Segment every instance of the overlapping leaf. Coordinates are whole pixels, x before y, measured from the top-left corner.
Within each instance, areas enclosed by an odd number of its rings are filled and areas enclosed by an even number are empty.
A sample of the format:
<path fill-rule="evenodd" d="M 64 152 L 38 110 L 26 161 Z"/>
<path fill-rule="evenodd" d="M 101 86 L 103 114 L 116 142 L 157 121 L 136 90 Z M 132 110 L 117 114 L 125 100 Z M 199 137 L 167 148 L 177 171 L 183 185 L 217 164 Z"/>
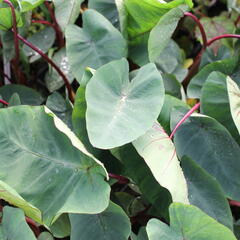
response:
<path fill-rule="evenodd" d="M 127 48 L 126 42 L 120 32 L 115 28 L 112 25 L 107 19 L 95 10 L 91 9 L 83 12 L 83 28 L 80 28 L 75 25 L 68 25 L 66 32 L 66 40 L 67 54 L 72 71 L 76 78 L 80 82 L 84 73 L 85 67 L 91 67 L 96 69 L 105 64 L 113 60 L 119 59 L 127 56 Z"/>
<path fill-rule="evenodd" d="M 173 203 L 170 207 L 170 216 L 171 222 L 170 227 L 166 224 L 156 219 L 152 219 L 148 222 L 147 227 L 147 232 L 149 240 L 156 240 L 160 239 L 169 240 L 181 240 L 185 239 L 192 240 L 206 240 L 227 240 L 236 240 L 235 236 L 230 230 L 213 219 L 196 207 L 194 206 L 177 203 Z"/>
<path fill-rule="evenodd" d="M 0 110 L 0 119 L 1 151 L 0 180 L 7 184 L 4 190 L 0 192 L 0 197 L 22 208 L 34 218 L 35 220 L 49 224 L 58 213 L 65 212 L 88 213 L 97 213 L 102 211 L 108 206 L 109 196 L 109 186 L 104 180 L 106 173 L 102 165 L 87 152 L 82 144 L 72 132 L 67 128 L 65 124 L 46 108 L 42 107 L 19 106 Z M 41 216 L 32 213 L 33 211 L 25 204 L 21 206 L 24 202 L 19 202 L 20 196 L 29 204 L 30 204 L 41 211 Z M 18 198 L 8 190 L 14 188 L 19 194 Z"/>
<path fill-rule="evenodd" d="M 185 155 L 189 157 L 208 172 L 216 178 L 221 185 L 227 197 L 237 200 L 240 200 L 240 194 L 238 190 L 240 185 L 240 177 L 239 173 L 240 169 L 240 148 L 239 146 L 225 127 L 212 118 L 204 115 L 197 115 L 191 117 L 183 123 L 175 134 L 174 141 L 178 155 L 182 157 Z M 179 120 L 183 117 L 184 113 L 180 111 L 173 111 L 171 119 L 171 126 L 174 127 Z"/>
<path fill-rule="evenodd" d="M 177 158 L 175 149 L 173 144 L 171 140 L 168 135 L 164 132 L 163 128 L 157 123 L 155 123 L 152 128 L 148 130 L 145 134 L 133 142 L 134 146 L 138 152 L 144 159 L 156 179 L 160 185 L 168 189 L 172 196 L 173 201 L 176 202 L 189 203 L 187 185 L 179 162 Z"/>
<path fill-rule="evenodd" d="M 122 209 L 122 208 L 110 201 L 108 208 L 103 212 L 99 214 L 94 214 L 90 215 L 84 214 L 71 214 L 70 217 L 72 229 L 71 232 L 71 240 L 79 240 L 80 235 L 82 240 L 96 239 L 103 240 L 110 240 L 114 239 L 123 240 L 127 240 L 130 234 L 131 228 L 129 219 L 126 214 Z"/>

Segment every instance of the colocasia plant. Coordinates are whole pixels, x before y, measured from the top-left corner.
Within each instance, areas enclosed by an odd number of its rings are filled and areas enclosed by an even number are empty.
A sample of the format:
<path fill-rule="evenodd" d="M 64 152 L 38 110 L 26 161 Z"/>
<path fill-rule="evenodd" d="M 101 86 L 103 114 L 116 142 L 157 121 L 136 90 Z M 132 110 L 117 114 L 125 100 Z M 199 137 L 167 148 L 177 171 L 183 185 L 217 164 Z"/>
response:
<path fill-rule="evenodd" d="M 77 240 L 240 240 L 240 39 L 240 2 L 231 0 L 204 1 L 180 0 L 167 1 L 155 0 L 0 0 L 0 198 L 0 240 L 51 240 L 56 239 Z"/>

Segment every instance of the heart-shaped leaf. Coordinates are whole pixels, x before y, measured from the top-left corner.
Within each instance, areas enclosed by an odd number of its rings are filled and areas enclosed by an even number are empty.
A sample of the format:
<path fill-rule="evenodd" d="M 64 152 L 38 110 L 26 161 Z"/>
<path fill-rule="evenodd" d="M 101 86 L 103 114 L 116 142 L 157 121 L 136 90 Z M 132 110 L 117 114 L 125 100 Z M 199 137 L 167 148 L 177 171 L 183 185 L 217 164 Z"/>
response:
<path fill-rule="evenodd" d="M 93 214 L 89 215 L 85 214 L 71 214 L 70 219 L 72 228 L 71 233 L 71 240 L 79 240 L 79 236 L 81 236 L 81 240 L 99 239 L 100 240 L 111 240 L 115 239 L 120 240 L 124 240 L 128 239 L 131 231 L 130 222 L 128 217 L 121 207 L 117 205 L 111 202 L 106 210 L 99 214 Z"/>
<path fill-rule="evenodd" d="M 134 140 L 146 132 L 157 118 L 161 110 L 164 98 L 164 91 L 163 82 L 160 74 L 157 70 L 155 65 L 151 63 L 146 65 L 139 70 L 134 78 L 129 82 L 129 69 L 127 59 L 121 59 L 107 64 L 98 69 L 88 84 L 86 90 L 87 109 L 86 113 L 87 129 L 90 141 L 92 145 L 98 148 L 107 149 L 123 145 Z M 102 112 L 98 109 L 105 109 Z"/>
<path fill-rule="evenodd" d="M 171 222 L 170 227 L 164 223 L 156 219 L 151 219 L 148 223 L 146 228 L 149 240 L 157 240 L 161 239 L 166 240 L 215 240 L 236 240 L 234 234 L 226 227 L 222 225 L 215 220 L 210 217 L 195 206 L 181 204 L 179 203 L 173 203 L 170 207 L 170 216 Z"/>
<path fill-rule="evenodd" d="M 95 10 L 91 9 L 83 12 L 83 28 L 80 28 L 75 25 L 68 25 L 66 32 L 66 40 L 67 54 L 72 71 L 76 78 L 80 82 L 84 73 L 86 67 L 91 67 L 96 69 L 105 64 L 113 60 L 119 59 L 127 56 L 127 49 L 126 42 L 120 32 L 115 28 L 112 25 L 107 19 Z"/>
<path fill-rule="evenodd" d="M 83 213 L 97 213 L 102 211 L 108 206 L 109 196 L 109 185 L 103 180 L 106 176 L 106 172 L 101 163 L 86 151 L 82 144 L 64 123 L 45 107 L 18 106 L 0 110 L 0 134 L 1 138 L 0 151 L 1 151 L 0 180 L 4 182 L 9 186 L 0 191 L 0 197 L 14 205 L 24 208 L 25 212 L 37 221 L 50 224 L 56 215 L 64 212 Z M 15 189 L 20 196 L 18 196 L 11 188 Z M 23 201 L 27 201 L 28 207 Z M 41 210 L 41 216 L 38 215 Z"/>
<path fill-rule="evenodd" d="M 204 115 L 194 115 L 186 120 L 178 129 L 175 134 L 174 141 L 177 152 L 180 158 L 185 155 L 189 157 L 217 179 L 221 185 L 227 197 L 236 200 L 240 200 L 240 192 L 237 190 L 240 183 L 240 174 L 239 176 L 240 168 L 240 148 L 239 146 L 224 126 L 219 123 L 214 119 Z M 172 111 L 171 122 L 172 129 L 185 113 L 184 114 L 181 110 Z"/>

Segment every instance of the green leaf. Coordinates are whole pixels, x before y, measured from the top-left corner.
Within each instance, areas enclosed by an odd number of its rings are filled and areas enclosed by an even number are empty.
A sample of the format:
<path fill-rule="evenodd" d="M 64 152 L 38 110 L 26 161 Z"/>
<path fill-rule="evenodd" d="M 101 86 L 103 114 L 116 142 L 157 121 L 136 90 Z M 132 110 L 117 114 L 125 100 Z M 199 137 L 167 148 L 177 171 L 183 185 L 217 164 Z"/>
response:
<path fill-rule="evenodd" d="M 54 55 L 52 59 L 65 75 L 67 78 L 70 84 L 73 82 L 74 78 L 73 74 L 71 72 L 69 63 L 68 59 L 66 55 L 66 50 L 64 47 L 54 54 Z M 64 86 L 65 83 L 62 78 L 57 71 L 50 66 L 49 65 L 50 68 L 46 74 L 45 77 L 46 86 L 50 92 L 53 92 Z"/>
<path fill-rule="evenodd" d="M 39 31 L 26 39 L 35 46 L 39 48 L 41 51 L 45 53 L 51 48 L 55 41 L 55 37 L 56 37 L 54 29 L 51 27 L 47 27 L 42 30 Z M 41 56 L 36 52 L 26 45 L 24 45 L 22 49 L 23 49 L 23 51 L 27 57 L 30 57 L 30 63 L 31 63 L 41 58 Z"/>
<path fill-rule="evenodd" d="M 118 12 L 115 0 L 89 0 L 88 2 L 88 6 L 90 9 L 94 9 L 100 13 L 104 16 L 117 28 L 119 28 L 119 19 Z"/>
<path fill-rule="evenodd" d="M 194 115 L 186 120 L 179 128 L 175 134 L 174 141 L 176 147 L 177 153 L 180 158 L 185 155 L 189 157 L 193 160 L 218 180 L 228 198 L 236 200 L 240 200 L 240 194 L 238 190 L 238 187 L 240 183 L 240 177 L 239 173 L 240 169 L 240 148 L 225 127 L 212 118 L 202 115 Z M 172 113 L 171 122 L 172 129 L 178 121 L 182 118 L 185 113 L 177 111 Z"/>
<path fill-rule="evenodd" d="M 99 68 L 91 79 L 86 88 L 87 113 L 86 113 L 87 129 L 90 141 L 93 146 L 104 149 L 113 148 L 131 142 L 146 132 L 153 124 L 161 110 L 164 98 L 164 89 L 162 79 L 154 64 L 151 63 L 144 66 L 138 71 L 136 76 L 130 82 L 128 74 L 129 70 L 127 59 L 122 59 L 111 62 Z M 105 109 L 105 111 L 99 111 L 99 109 Z"/>
<path fill-rule="evenodd" d="M 16 93 L 14 93 L 11 97 L 9 101 L 9 106 L 8 104 L 9 108 L 11 106 L 16 106 L 21 105 L 21 103 L 20 96 Z"/>
<path fill-rule="evenodd" d="M 69 236 L 70 236 L 71 229 L 70 220 L 68 214 L 63 214 L 50 226 L 50 230 L 54 237 L 59 238 L 63 238 Z"/>
<path fill-rule="evenodd" d="M 96 11 L 91 9 L 83 12 L 83 28 L 79 28 L 78 26 L 74 25 L 68 25 L 66 32 L 66 40 L 67 54 L 72 71 L 74 75 L 80 83 L 86 67 L 90 67 L 96 69 L 109 62 L 113 60 L 119 59 L 127 55 L 127 47 L 126 42 L 120 32 L 115 28 L 112 25 L 106 18 Z"/>
<path fill-rule="evenodd" d="M 123 210 L 117 205 L 112 202 L 111 201 L 108 207 L 103 213 L 93 215 L 95 214 L 90 215 L 84 214 L 70 214 L 70 219 L 72 228 L 71 233 L 71 240 L 79 240 L 81 237 L 81 240 L 99 239 L 100 240 L 111 240 L 115 239 L 120 240 L 127 240 L 130 235 L 131 231 L 131 227 L 129 219 Z"/>
<path fill-rule="evenodd" d="M 177 203 L 173 203 L 170 207 L 170 216 L 171 222 L 170 227 L 164 223 L 156 219 L 152 219 L 148 222 L 147 227 L 147 233 L 150 240 L 157 240 L 161 239 L 168 240 L 181 240 L 185 239 L 192 240 L 228 240 L 236 240 L 234 234 L 227 228 L 216 221 L 194 206 Z"/>
<path fill-rule="evenodd" d="M 17 0 L 18 4 L 19 2 L 21 12 L 27 12 L 32 10 L 40 5 L 45 1 L 43 0 Z"/>
<path fill-rule="evenodd" d="M 7 206 L 3 208 L 2 231 L 3 231 L 3 239 L 6 240 L 24 239 L 31 240 L 36 240 L 36 239 L 33 233 L 27 224 L 25 220 L 24 212 L 20 209 L 9 207 Z"/>
<path fill-rule="evenodd" d="M 185 203 L 189 203 L 188 196 L 187 185 L 178 159 L 176 155 L 176 151 L 174 146 L 171 140 L 168 135 L 164 132 L 163 128 L 156 122 L 145 134 L 133 142 L 133 144 L 140 156 L 142 156 L 156 179 L 160 185 L 169 190 L 172 196 L 173 201 Z"/>
<path fill-rule="evenodd" d="M 165 94 L 167 94 L 177 98 L 180 99 L 182 98 L 182 91 L 181 93 L 182 86 L 176 78 L 174 74 L 162 74 L 163 79 L 164 83 L 165 90 Z"/>
<path fill-rule="evenodd" d="M 232 118 L 238 130 L 238 131 L 240 135 L 240 90 L 237 84 L 229 77 L 227 77 L 227 83 L 228 95 L 229 99 L 230 107 Z"/>
<path fill-rule="evenodd" d="M 102 211 L 108 206 L 109 196 L 109 185 L 103 180 L 106 176 L 106 172 L 102 164 L 86 151 L 82 144 L 64 123 L 45 107 L 18 106 L 0 110 L 0 130 L 1 140 L 0 149 L 1 153 L 0 180 L 4 182 L 16 190 L 21 197 L 30 204 L 41 211 L 41 219 L 37 216 L 33 217 L 34 220 L 44 223 L 48 225 L 52 222 L 55 216 L 65 212 L 80 213 L 97 213 Z M 11 204 L 19 206 L 20 204 L 17 198 L 9 197 L 9 193 L 6 188 L 4 192 L 0 191 L 0 197 L 7 201 L 11 200 Z"/>
<path fill-rule="evenodd" d="M 73 128 L 72 125 L 72 120 L 71 122 L 73 107 L 72 109 L 72 104 L 67 100 L 62 97 L 62 95 L 57 92 L 52 93 L 47 99 L 46 106 L 58 117 L 71 129 Z"/>
<path fill-rule="evenodd" d="M 53 236 L 48 232 L 43 232 L 39 235 L 38 240 L 54 240 Z"/>
<path fill-rule="evenodd" d="M 189 196 L 189 200 L 191 204 L 196 206 L 220 223 L 226 226 L 233 231 L 233 219 L 230 208 L 229 204 L 221 187 L 214 177 L 213 177 L 204 170 L 198 164 L 188 157 L 183 157 L 181 160 L 181 165 L 183 169 L 185 178 L 186 178 L 187 182 Z"/>
<path fill-rule="evenodd" d="M 77 91 L 75 98 L 74 106 L 73 110 L 72 117 L 73 128 L 74 132 L 82 142 L 88 151 L 94 155 L 94 156 L 98 157 L 101 151 L 101 150 L 94 148 L 91 144 L 89 140 L 89 139 L 86 126 L 86 118 L 85 118 L 87 106 L 86 100 L 85 98 L 86 86 L 80 86 Z"/>
<path fill-rule="evenodd" d="M 188 70 L 184 68 L 184 64 L 185 58 L 183 53 L 179 47 L 173 40 L 169 39 L 168 42 L 167 46 L 163 49 L 161 53 L 156 59 L 154 62 L 159 70 L 164 73 L 173 74 L 176 79 L 180 82 L 182 82 L 187 74 Z"/>
<path fill-rule="evenodd" d="M 162 3 L 157 0 L 142 0 L 140 5 L 138 0 L 125 0 L 125 5 L 127 13 L 127 29 L 129 41 L 130 50 L 129 54 L 133 61 L 142 66 L 148 62 L 148 56 L 147 47 L 149 34 L 152 29 L 158 22 L 162 16 L 172 9 L 186 2 L 183 0 L 175 0 L 168 3 Z"/>
<path fill-rule="evenodd" d="M 169 42 L 177 26 L 180 19 L 184 16 L 184 11 L 185 13 L 188 9 L 187 5 L 183 5 L 172 9 L 163 16 L 161 18 L 157 24 L 151 31 L 149 36 L 148 45 L 149 60 L 152 62 L 156 62 L 163 51 L 169 44 Z"/>
<path fill-rule="evenodd" d="M 170 123 L 170 118 L 172 109 L 175 107 L 181 106 L 187 108 L 185 109 L 189 109 L 189 107 L 187 104 L 180 100 L 172 96 L 166 94 L 164 99 L 164 103 L 162 108 L 161 111 L 160 115 L 158 117 L 158 121 L 166 132 L 170 135 L 171 134 Z"/>
<path fill-rule="evenodd" d="M 10 8 L 0 8 L 0 30 L 2 30 L 7 31 L 7 30 L 12 28 L 13 24 L 12 19 L 12 12 Z M 18 27 L 22 27 L 23 26 L 23 22 L 22 21 L 21 16 L 17 10 L 15 10 L 16 18 Z"/>
<path fill-rule="evenodd" d="M 39 105 L 43 103 L 44 99 L 37 91 L 31 88 L 21 85 L 13 84 L 9 84 L 11 85 L 6 85 L 0 88 L 0 95 L 2 95 L 3 99 L 8 102 L 11 98 L 14 93 L 16 93 L 19 95 L 21 103 L 25 105 Z"/>
<path fill-rule="evenodd" d="M 204 83 L 208 77 L 210 73 L 214 72 L 212 71 L 217 71 L 230 76 L 238 83 L 240 84 L 239 75 L 240 70 L 239 65 L 240 60 L 238 56 L 228 59 L 226 59 L 219 61 L 211 63 L 203 67 L 200 72 L 192 78 L 189 85 L 188 86 L 187 90 L 187 94 L 189 98 L 200 98 L 201 94 L 201 89 Z"/>
<path fill-rule="evenodd" d="M 121 147 L 116 148 L 111 150 L 112 154 L 120 160 L 125 166 L 126 176 L 128 176 L 136 183 L 139 188 L 142 195 L 153 207 L 149 210 L 149 214 L 156 216 L 165 217 L 163 218 L 168 219 L 168 208 L 172 200 L 171 196 L 168 190 L 160 186 L 151 172 L 143 158 L 139 155 L 135 149 L 132 144 L 128 144 Z"/>
<path fill-rule="evenodd" d="M 67 0 L 69 1 L 61 0 L 53 0 L 55 8 L 55 13 L 56 19 L 63 32 L 64 32 L 68 25 L 70 24 L 74 24 L 80 13 L 80 6 L 83 1 L 84 0 Z"/>
<path fill-rule="evenodd" d="M 231 118 L 231 113 L 228 94 L 227 85 L 227 81 L 226 83 L 227 76 L 219 72 L 212 72 L 208 77 L 202 88 L 201 101 L 201 112 L 204 114 L 214 118 L 228 129 L 228 130 L 239 144 L 240 144 L 240 136 L 237 131 L 237 129 L 235 125 L 233 120 Z M 221 111 L 218 110 L 221 109 Z"/>

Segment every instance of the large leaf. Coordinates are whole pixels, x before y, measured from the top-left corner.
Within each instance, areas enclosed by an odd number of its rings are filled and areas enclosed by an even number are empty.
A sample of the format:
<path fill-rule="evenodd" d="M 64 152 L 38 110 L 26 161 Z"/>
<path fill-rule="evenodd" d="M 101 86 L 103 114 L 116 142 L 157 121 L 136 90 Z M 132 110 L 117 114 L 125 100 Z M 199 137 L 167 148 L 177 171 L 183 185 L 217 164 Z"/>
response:
<path fill-rule="evenodd" d="M 227 85 L 227 81 L 226 83 L 227 76 L 221 73 L 217 72 L 212 72 L 208 77 L 202 88 L 201 101 L 201 109 L 202 113 L 209 116 L 214 118 L 219 122 L 225 126 L 239 144 L 240 144 L 240 136 L 237 131 L 237 129 L 235 125 L 233 120 L 231 118 L 231 113 L 228 94 Z M 221 111 L 218 110 L 221 109 Z"/>
<path fill-rule="evenodd" d="M 178 6 L 187 2 L 188 1 L 180 0 L 175 0 L 168 3 L 162 3 L 157 0 L 142 0 L 140 5 L 138 0 L 128 0 L 124 1 L 127 12 L 127 30 L 129 39 L 130 49 L 130 56 L 137 64 L 142 65 L 146 64 L 148 61 L 148 56 L 147 47 L 149 34 L 151 30 L 158 22 L 162 16 L 172 9 Z M 192 1 L 190 0 L 189 2 L 192 8 Z"/>
<path fill-rule="evenodd" d="M 7 206 L 3 208 L 3 215 L 2 224 L 3 239 L 1 239 L 1 233 L 0 235 L 0 239 L 3 240 L 15 240 L 19 239 L 36 240 L 36 239 L 33 233 L 27 224 L 25 220 L 24 212 L 20 209 L 9 207 Z"/>
<path fill-rule="evenodd" d="M 76 20 L 80 13 L 80 6 L 83 1 L 84 0 L 67 0 L 69 1 L 61 0 L 53 0 L 55 8 L 55 15 L 58 23 L 62 30 L 63 31 L 65 31 L 66 28 L 69 24 L 73 24 Z"/>
<path fill-rule="evenodd" d="M 195 76 L 192 79 L 189 85 L 188 86 L 187 93 L 189 98 L 200 98 L 201 94 L 201 89 L 203 85 L 210 73 L 214 71 L 218 71 L 224 74 L 229 75 L 240 84 L 239 75 L 240 70 L 239 65 L 240 60 L 238 56 L 228 59 L 226 59 L 219 61 L 211 63 L 203 67 L 199 73 Z"/>
<path fill-rule="evenodd" d="M 237 84 L 229 77 L 227 79 L 227 83 L 228 95 L 229 99 L 230 107 L 232 118 L 238 130 L 238 131 L 240 135 L 240 90 Z"/>
<path fill-rule="evenodd" d="M 43 218 L 41 219 L 35 215 L 34 220 L 50 224 L 54 217 L 62 212 L 85 213 L 97 213 L 102 211 L 108 206 L 109 190 L 109 186 L 104 180 L 106 173 L 102 165 L 87 152 L 82 144 L 64 123 L 45 107 L 18 106 L 0 110 L 0 136 L 1 134 L 0 180 L 4 182 L 17 191 L 19 195 L 29 203 L 40 210 Z M 18 198 L 9 197 L 8 188 L 4 191 L 0 193 L 0 197 L 8 201 L 21 207 Z"/>
<path fill-rule="evenodd" d="M 126 214 L 122 209 L 122 208 L 110 201 L 108 208 L 103 212 L 99 214 L 93 214 L 89 215 L 85 214 L 71 214 L 70 219 L 72 228 L 71 233 L 71 240 L 92 240 L 96 239 L 103 240 L 111 240 L 115 239 L 120 240 L 127 240 L 130 234 L 131 230 L 130 223 L 129 219 Z"/>
<path fill-rule="evenodd" d="M 66 30 L 66 38 L 67 54 L 72 71 L 75 76 L 79 82 L 81 81 L 84 71 L 86 67 L 91 67 L 96 69 L 105 64 L 113 60 L 119 59 L 127 55 L 127 47 L 126 42 L 120 32 L 115 28 L 112 25 L 108 20 L 95 10 L 91 9 L 83 12 L 83 28 L 80 28 L 75 25 L 69 25 Z"/>
<path fill-rule="evenodd" d="M 189 203 L 187 185 L 178 159 L 176 155 L 176 151 L 174 145 L 169 137 L 158 123 L 155 123 L 145 134 L 133 142 L 134 146 L 138 152 L 144 159 L 156 179 L 160 185 L 168 189 L 172 196 L 173 201 L 185 203 Z"/>
<path fill-rule="evenodd" d="M 239 190 L 240 182 L 240 177 L 239 173 L 240 169 L 240 148 L 225 127 L 212 118 L 202 115 L 196 115 L 191 117 L 183 123 L 175 134 L 174 141 L 178 155 L 182 157 L 185 155 L 195 161 L 203 168 L 217 179 L 221 185 L 227 197 L 237 200 L 240 200 L 240 194 Z M 179 120 L 183 117 L 184 113 L 175 110 L 172 115 L 172 122 L 171 126 L 174 127 Z"/>
<path fill-rule="evenodd" d="M 166 224 L 156 219 L 152 219 L 148 222 L 147 227 L 147 233 L 150 240 L 157 240 L 161 239 L 166 240 L 182 240 L 186 239 L 191 240 L 226 240 L 236 240 L 234 234 L 227 228 L 216 221 L 194 206 L 177 203 L 173 203 L 170 207 L 170 216 L 171 222 L 170 227 Z"/>
<path fill-rule="evenodd" d="M 163 51 L 169 44 L 169 42 L 177 26 L 180 19 L 184 16 L 184 12 L 188 10 L 188 6 L 184 5 L 182 5 L 171 10 L 162 17 L 161 18 L 157 24 L 151 31 L 149 36 L 148 45 L 149 60 L 152 62 L 156 62 Z"/>
<path fill-rule="evenodd" d="M 15 0 L 19 3 L 21 12 L 25 12 L 30 11 L 42 4 L 45 1 L 43 0 Z"/>
<path fill-rule="evenodd" d="M 136 150 L 132 144 L 128 144 L 110 151 L 124 164 L 126 173 L 125 174 L 131 178 L 135 182 L 139 188 L 143 196 L 152 206 L 149 212 L 151 215 L 164 217 L 165 219 L 169 218 L 168 208 L 171 202 L 172 202 L 172 198 L 168 190 L 160 186 L 154 177 L 151 171 L 142 157 L 138 154 Z"/>
<path fill-rule="evenodd" d="M 233 230 L 233 219 L 230 208 L 229 204 L 222 189 L 220 185 L 216 180 L 216 179 L 209 174 L 203 169 L 194 161 L 187 157 L 183 157 L 181 160 L 181 165 L 183 169 L 186 179 L 188 187 L 188 194 L 190 203 L 198 207 L 203 211 L 216 220 L 222 224 Z"/>
<path fill-rule="evenodd" d="M 146 132 L 157 118 L 163 104 L 164 96 L 164 89 L 162 79 L 154 64 L 150 63 L 141 68 L 130 82 L 128 74 L 129 70 L 127 59 L 121 59 L 105 65 L 96 71 L 96 72 L 88 84 L 86 89 L 87 111 L 86 113 L 87 127 L 89 138 L 93 146 L 105 149 L 113 148 L 131 142 Z M 98 110 L 100 109 L 105 110 L 101 112 Z"/>

